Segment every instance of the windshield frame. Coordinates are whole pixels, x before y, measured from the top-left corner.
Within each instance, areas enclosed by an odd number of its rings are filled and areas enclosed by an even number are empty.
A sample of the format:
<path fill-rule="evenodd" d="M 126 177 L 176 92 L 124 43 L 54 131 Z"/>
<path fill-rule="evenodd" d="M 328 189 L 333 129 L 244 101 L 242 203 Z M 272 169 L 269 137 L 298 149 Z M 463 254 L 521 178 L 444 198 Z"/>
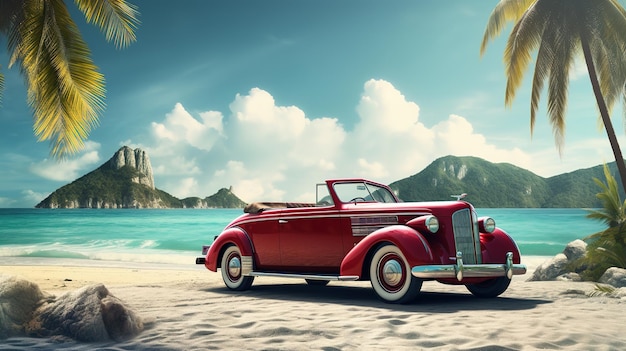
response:
<path fill-rule="evenodd" d="M 349 181 L 347 182 L 338 182 L 333 184 L 333 189 L 338 199 L 343 203 L 369 202 L 386 203 L 397 203 L 397 200 L 389 188 L 368 182 L 364 181 Z"/>

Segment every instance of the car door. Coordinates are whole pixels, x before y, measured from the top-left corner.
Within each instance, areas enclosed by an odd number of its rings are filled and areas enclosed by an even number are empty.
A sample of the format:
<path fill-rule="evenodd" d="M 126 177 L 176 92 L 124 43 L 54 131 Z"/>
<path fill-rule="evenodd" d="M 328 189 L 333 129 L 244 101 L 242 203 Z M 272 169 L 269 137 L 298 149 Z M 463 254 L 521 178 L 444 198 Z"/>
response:
<path fill-rule="evenodd" d="M 287 271 L 306 273 L 320 273 L 337 274 L 344 255 L 342 234 L 347 228 L 343 228 L 339 211 L 326 207 L 310 207 L 308 208 L 295 208 L 283 210 L 279 219 L 280 247 L 282 264 Z"/>
<path fill-rule="evenodd" d="M 278 224 L 280 210 L 267 210 L 260 214 L 251 217 L 250 220 L 240 225 L 248 235 L 252 241 L 255 254 L 255 270 L 271 270 L 280 268 L 281 264 L 279 231 Z"/>

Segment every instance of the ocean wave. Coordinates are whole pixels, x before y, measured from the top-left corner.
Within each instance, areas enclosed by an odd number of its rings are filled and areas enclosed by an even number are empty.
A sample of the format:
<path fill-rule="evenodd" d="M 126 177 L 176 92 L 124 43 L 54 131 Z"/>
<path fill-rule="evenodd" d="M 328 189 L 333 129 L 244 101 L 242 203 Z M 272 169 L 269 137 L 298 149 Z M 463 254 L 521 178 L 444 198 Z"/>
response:
<path fill-rule="evenodd" d="M 143 249 L 146 248 L 154 248 L 154 247 L 158 246 L 157 242 L 154 240 L 145 240 L 138 246 Z"/>
<path fill-rule="evenodd" d="M 0 257 L 52 258 L 67 259 L 78 259 L 98 261 L 112 261 L 142 263 L 188 264 L 193 264 L 195 261 L 195 257 L 200 255 L 200 251 L 182 251 L 162 250 L 147 248 L 137 249 L 114 247 L 106 250 L 102 248 L 71 246 L 41 249 L 40 247 L 26 246 L 5 246 L 0 248 Z"/>

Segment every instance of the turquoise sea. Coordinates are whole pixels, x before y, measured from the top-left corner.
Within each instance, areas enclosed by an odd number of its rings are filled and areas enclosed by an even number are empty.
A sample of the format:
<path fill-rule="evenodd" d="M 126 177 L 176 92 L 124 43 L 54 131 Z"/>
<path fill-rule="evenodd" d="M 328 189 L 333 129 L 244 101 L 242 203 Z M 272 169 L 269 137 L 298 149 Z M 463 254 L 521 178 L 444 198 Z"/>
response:
<path fill-rule="evenodd" d="M 14 257 L 39 259 L 52 258 L 80 259 L 104 262 L 130 262 L 184 264 L 193 264 L 196 256 L 200 254 L 202 245 L 210 244 L 213 238 L 232 220 L 243 213 L 241 209 L 169 209 L 165 210 L 151 209 L 97 209 L 0 209 L 0 259 Z M 586 218 L 587 210 L 581 209 L 477 209 L 479 216 L 490 216 L 496 220 L 497 225 L 509 233 L 517 242 L 523 255 L 550 256 L 561 252 L 567 243 L 604 229 L 602 224 Z"/>

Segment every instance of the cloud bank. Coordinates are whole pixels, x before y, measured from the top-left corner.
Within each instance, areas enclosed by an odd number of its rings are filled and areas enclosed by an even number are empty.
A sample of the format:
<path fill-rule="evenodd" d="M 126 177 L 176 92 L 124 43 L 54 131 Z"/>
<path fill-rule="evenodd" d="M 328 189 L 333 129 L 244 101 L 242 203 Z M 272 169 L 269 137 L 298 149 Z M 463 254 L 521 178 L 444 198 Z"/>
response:
<path fill-rule="evenodd" d="M 178 102 L 162 120 L 151 123 L 151 136 L 148 140 L 128 141 L 123 144 L 146 149 L 151 157 L 157 186 L 179 197 L 211 195 L 221 188 L 232 186 L 234 193 L 245 201 L 268 200 L 314 201 L 314 185 L 328 178 L 339 177 L 364 177 L 385 183 L 389 183 L 419 172 L 436 158 L 447 155 L 476 156 L 495 162 L 515 162 L 520 168 L 530 164 L 530 157 L 518 148 L 500 148 L 489 142 L 486 137 L 476 132 L 467 118 L 452 114 L 429 127 L 419 121 L 420 109 L 415 102 L 407 101 L 404 95 L 388 81 L 372 79 L 366 82 L 356 107 L 358 121 L 351 130 L 346 129 L 336 117 L 312 117 L 296 106 L 278 106 L 270 93 L 255 87 L 244 95 L 237 94 L 229 107 L 228 113 L 213 111 L 190 113 Z M 40 173 L 47 169 L 41 166 Z"/>

